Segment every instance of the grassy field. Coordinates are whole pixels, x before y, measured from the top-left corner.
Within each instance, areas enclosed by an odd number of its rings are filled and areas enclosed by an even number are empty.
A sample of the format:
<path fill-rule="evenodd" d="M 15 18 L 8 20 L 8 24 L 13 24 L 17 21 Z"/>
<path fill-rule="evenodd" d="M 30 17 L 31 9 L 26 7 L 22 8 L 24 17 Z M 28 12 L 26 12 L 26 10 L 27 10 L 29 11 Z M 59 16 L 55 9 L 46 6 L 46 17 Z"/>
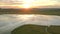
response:
<path fill-rule="evenodd" d="M 60 26 L 50 26 L 50 27 L 38 25 L 27 24 L 29 25 L 24 25 L 15 29 L 10 33 L 13 34 L 60 34 Z M 46 33 L 46 29 L 47 27 L 47 31 Z"/>
<path fill-rule="evenodd" d="M 60 26 L 52 26 L 48 28 L 48 32 L 52 33 L 53 34 L 60 34 Z"/>
<path fill-rule="evenodd" d="M 38 8 L 35 8 L 31 9 L 0 9 L 0 14 L 37 14 L 50 15 L 60 15 L 60 7 L 59 9 L 57 8 L 44 8 L 42 9 Z"/>
<path fill-rule="evenodd" d="M 12 31 L 12 34 L 47 34 L 45 31 L 45 27 L 47 26 L 43 26 L 33 25 L 26 25 L 19 27 Z"/>

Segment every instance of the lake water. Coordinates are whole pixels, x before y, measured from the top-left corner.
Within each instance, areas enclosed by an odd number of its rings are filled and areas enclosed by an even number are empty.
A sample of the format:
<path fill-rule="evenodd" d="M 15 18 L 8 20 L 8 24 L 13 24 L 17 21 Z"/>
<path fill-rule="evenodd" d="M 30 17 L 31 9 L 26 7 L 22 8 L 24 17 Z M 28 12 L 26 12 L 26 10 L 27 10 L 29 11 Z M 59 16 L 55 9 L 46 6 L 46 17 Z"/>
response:
<path fill-rule="evenodd" d="M 47 15 L 44 15 L 32 14 L 27 15 L 29 14 L 2 14 L 4 15 L 0 15 L 0 34 L 11 34 L 11 31 L 16 28 L 23 25 L 28 24 L 43 25 L 45 26 L 56 25 L 60 25 L 60 16 Z"/>

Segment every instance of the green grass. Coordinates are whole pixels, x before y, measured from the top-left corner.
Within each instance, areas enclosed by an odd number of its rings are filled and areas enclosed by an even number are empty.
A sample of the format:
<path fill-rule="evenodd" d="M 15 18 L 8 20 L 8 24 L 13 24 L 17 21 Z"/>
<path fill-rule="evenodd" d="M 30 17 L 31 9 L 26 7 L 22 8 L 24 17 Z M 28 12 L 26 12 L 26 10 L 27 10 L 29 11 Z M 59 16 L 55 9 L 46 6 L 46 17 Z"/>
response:
<path fill-rule="evenodd" d="M 48 31 L 53 34 L 60 34 L 60 26 L 52 26 L 48 28 Z"/>
<path fill-rule="evenodd" d="M 38 25 L 28 24 L 26 25 L 24 25 L 15 29 L 10 33 L 13 34 L 60 34 L 60 26 L 50 26 L 50 27 Z M 47 29 L 48 32 L 46 32 L 46 27 Z"/>
<path fill-rule="evenodd" d="M 47 32 L 45 32 L 45 27 L 47 26 L 43 26 L 35 25 L 24 25 L 20 27 L 19 27 L 12 31 L 12 34 L 47 34 Z"/>

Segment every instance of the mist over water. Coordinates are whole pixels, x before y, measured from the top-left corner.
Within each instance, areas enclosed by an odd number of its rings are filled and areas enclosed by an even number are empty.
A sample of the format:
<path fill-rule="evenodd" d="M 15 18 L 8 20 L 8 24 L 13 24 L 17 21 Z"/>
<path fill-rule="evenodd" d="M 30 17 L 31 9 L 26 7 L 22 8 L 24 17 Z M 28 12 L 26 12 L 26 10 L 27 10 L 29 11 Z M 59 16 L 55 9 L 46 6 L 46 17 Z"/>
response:
<path fill-rule="evenodd" d="M 54 25 L 60 25 L 60 16 L 47 15 L 39 15 L 35 14 L 37 15 L 33 14 L 28 14 L 30 15 L 26 14 L 20 14 L 22 15 L 18 14 L 3 14 L 5 15 L 0 15 L 0 34 L 11 34 L 11 31 L 16 28 L 23 25 L 28 24 L 43 25 L 45 26 Z"/>

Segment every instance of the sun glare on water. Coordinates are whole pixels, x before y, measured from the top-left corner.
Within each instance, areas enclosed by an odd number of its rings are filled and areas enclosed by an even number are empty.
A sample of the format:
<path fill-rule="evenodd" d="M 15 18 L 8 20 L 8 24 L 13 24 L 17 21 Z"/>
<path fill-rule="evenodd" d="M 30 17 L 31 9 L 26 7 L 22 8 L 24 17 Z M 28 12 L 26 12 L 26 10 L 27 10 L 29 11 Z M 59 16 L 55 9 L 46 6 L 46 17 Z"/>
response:
<path fill-rule="evenodd" d="M 17 17 L 22 20 L 28 20 L 32 18 L 33 17 L 35 16 L 33 15 L 18 15 Z"/>

